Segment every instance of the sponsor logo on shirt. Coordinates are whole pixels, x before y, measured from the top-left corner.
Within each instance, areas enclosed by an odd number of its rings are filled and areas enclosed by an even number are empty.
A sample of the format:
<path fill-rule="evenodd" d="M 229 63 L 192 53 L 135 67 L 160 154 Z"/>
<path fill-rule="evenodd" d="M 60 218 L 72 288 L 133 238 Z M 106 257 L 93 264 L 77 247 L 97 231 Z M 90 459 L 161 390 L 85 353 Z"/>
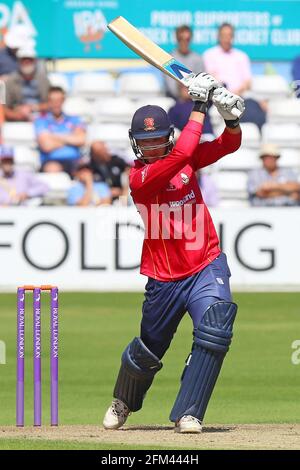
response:
<path fill-rule="evenodd" d="M 174 208 L 175 207 L 180 207 L 184 205 L 186 203 L 195 200 L 195 194 L 193 190 L 191 190 L 191 192 L 184 196 L 181 200 L 175 201 L 170 201 L 169 203 L 170 207 Z"/>

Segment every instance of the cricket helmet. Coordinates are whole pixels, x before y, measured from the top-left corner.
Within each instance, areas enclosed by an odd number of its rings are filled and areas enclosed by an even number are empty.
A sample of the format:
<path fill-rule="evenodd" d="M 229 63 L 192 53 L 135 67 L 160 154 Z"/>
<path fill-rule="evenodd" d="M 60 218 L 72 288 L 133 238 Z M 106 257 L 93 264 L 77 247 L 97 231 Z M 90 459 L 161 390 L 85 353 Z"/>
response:
<path fill-rule="evenodd" d="M 132 148 L 137 158 L 145 163 L 145 158 L 143 154 L 143 150 L 156 150 L 162 148 L 166 148 L 166 153 L 158 158 L 163 158 L 169 154 L 174 145 L 174 127 L 170 122 L 168 115 L 164 109 L 155 105 L 147 105 L 138 109 L 134 114 L 129 132 L 129 136 Z M 169 138 L 166 143 L 143 147 L 137 144 L 139 139 L 149 140 L 165 136 Z M 151 160 L 151 157 L 147 157 L 147 161 Z"/>

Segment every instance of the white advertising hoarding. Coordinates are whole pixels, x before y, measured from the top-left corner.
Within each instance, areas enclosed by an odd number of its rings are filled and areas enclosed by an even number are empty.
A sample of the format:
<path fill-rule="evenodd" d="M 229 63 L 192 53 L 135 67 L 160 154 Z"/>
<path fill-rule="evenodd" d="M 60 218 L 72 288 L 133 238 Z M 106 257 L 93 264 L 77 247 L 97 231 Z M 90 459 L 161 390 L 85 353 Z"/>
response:
<path fill-rule="evenodd" d="M 147 279 L 139 274 L 139 266 L 143 237 L 143 230 L 140 217 L 135 208 L 58 208 L 54 208 L 2 208 L 0 214 L 0 289 L 10 291 L 23 284 L 54 284 L 65 290 L 117 291 L 142 290 Z M 289 288 L 299 291 L 300 283 L 300 253 L 298 248 L 300 237 L 300 208 L 267 209 L 216 209 L 211 212 L 221 240 L 222 248 L 227 254 L 232 274 L 232 288 L 242 290 L 268 288 L 279 290 Z"/>

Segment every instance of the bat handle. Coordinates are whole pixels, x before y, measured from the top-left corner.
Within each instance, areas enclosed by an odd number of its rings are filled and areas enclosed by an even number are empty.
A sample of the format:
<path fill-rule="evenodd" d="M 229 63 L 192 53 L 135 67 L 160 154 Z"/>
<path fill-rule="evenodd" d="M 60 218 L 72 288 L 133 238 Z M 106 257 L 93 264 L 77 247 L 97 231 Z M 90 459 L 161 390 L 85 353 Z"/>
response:
<path fill-rule="evenodd" d="M 236 116 L 238 118 L 240 117 L 242 113 L 237 108 L 233 108 L 231 112 L 232 112 L 232 114 Z"/>

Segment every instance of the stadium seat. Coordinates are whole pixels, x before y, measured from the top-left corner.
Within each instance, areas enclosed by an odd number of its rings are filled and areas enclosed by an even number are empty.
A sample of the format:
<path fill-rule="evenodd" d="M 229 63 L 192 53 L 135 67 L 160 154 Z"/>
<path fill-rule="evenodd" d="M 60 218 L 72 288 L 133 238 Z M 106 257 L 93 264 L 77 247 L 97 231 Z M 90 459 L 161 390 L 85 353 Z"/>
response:
<path fill-rule="evenodd" d="M 294 169 L 298 171 L 300 168 L 300 151 L 299 149 L 291 148 L 282 148 L 281 151 L 281 156 L 279 162 L 280 167 L 285 167 Z"/>
<path fill-rule="evenodd" d="M 99 140 L 106 142 L 109 146 L 118 149 L 127 149 L 129 140 L 128 135 L 128 126 L 124 124 L 95 124 L 88 126 L 88 142 Z"/>
<path fill-rule="evenodd" d="M 287 97 L 289 94 L 289 86 L 287 81 L 280 75 L 254 75 L 252 79 L 251 93 L 251 97 L 257 100 L 262 100 L 281 99 Z"/>
<path fill-rule="evenodd" d="M 37 175 L 40 180 L 47 184 L 49 190 L 46 195 L 43 199 L 44 203 L 49 205 L 62 203 L 65 202 L 68 190 L 69 190 L 73 183 L 70 177 L 67 173 L 62 172 L 60 173 L 40 173 Z"/>
<path fill-rule="evenodd" d="M 127 73 L 121 74 L 118 80 L 118 93 L 122 96 L 126 96 L 130 97 L 134 99 L 143 98 L 146 96 L 150 96 L 152 97 L 161 95 L 162 91 L 160 83 L 156 76 L 152 73 L 131 73 Z"/>
<path fill-rule="evenodd" d="M 145 99 L 139 99 L 136 103 L 136 108 L 151 104 L 152 105 L 156 105 L 162 107 L 165 111 L 169 112 L 167 111 L 175 104 L 175 100 L 174 99 L 170 97 L 160 96 L 150 96 Z"/>
<path fill-rule="evenodd" d="M 128 127 L 133 115 L 137 108 L 136 104 L 135 104 L 127 97 L 113 97 L 108 99 L 101 99 L 94 102 L 92 110 L 94 118 L 96 122 L 126 123 Z"/>
<path fill-rule="evenodd" d="M 245 172 L 220 171 L 212 175 L 212 177 L 216 184 L 218 188 L 220 193 L 221 199 L 241 199 L 243 200 L 248 199 L 247 186 L 247 173 Z"/>
<path fill-rule="evenodd" d="M 241 170 L 245 171 L 261 167 L 261 162 L 258 156 L 257 150 L 246 148 L 245 149 L 242 145 L 237 151 L 224 157 L 219 160 L 217 164 L 219 169 L 222 170 L 240 171 Z"/>
<path fill-rule="evenodd" d="M 253 123 L 241 123 L 242 135 L 242 145 L 245 147 L 258 149 L 261 143 L 261 135 L 259 130 L 257 126 Z"/>
<path fill-rule="evenodd" d="M 64 74 L 60 73 L 51 73 L 47 75 L 52 86 L 56 86 L 60 87 L 64 89 L 66 93 L 69 93 L 70 89 L 70 85 L 68 80 L 66 76 Z"/>
<path fill-rule="evenodd" d="M 37 146 L 36 137 L 33 123 L 23 122 L 5 122 L 2 127 L 2 136 L 4 144 L 10 146 L 15 146 L 19 145 L 24 146 L 28 146 L 34 148 Z"/>
<path fill-rule="evenodd" d="M 276 144 L 284 148 L 300 148 L 300 125 L 294 123 L 280 124 L 273 124 L 265 123 L 262 129 L 262 136 L 263 142 Z"/>
<path fill-rule="evenodd" d="M 279 123 L 285 123 L 289 122 L 296 123 L 300 124 L 300 100 L 295 98 L 290 98 L 290 99 L 270 101 L 268 107 L 267 122 L 272 124 Z"/>
<path fill-rule="evenodd" d="M 18 145 L 14 147 L 15 157 L 15 164 L 17 168 L 25 170 L 36 171 L 39 169 L 40 165 L 40 161 L 39 152 L 37 149 L 33 149 L 28 146 L 23 145 Z"/>
<path fill-rule="evenodd" d="M 70 96 L 66 100 L 64 104 L 64 112 L 69 115 L 74 116 L 78 116 L 82 118 L 85 122 L 91 122 L 93 118 L 93 112 L 92 107 L 90 102 L 85 99 L 81 97 Z"/>
<path fill-rule="evenodd" d="M 75 76 L 73 80 L 73 89 L 72 91 L 75 96 L 79 96 L 85 98 L 89 100 L 94 100 L 100 97 L 107 97 L 115 95 L 115 80 L 110 74 L 106 73 L 82 73 Z"/>

